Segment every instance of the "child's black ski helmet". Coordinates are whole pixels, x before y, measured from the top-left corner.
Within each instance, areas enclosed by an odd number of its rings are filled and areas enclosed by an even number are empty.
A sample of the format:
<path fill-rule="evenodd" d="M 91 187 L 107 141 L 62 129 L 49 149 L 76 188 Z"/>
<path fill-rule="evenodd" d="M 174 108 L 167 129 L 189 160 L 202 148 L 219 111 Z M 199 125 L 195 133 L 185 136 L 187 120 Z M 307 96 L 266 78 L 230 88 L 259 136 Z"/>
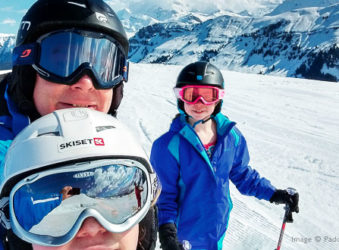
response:
<path fill-rule="evenodd" d="M 189 85 L 195 85 L 210 86 L 217 87 L 224 90 L 224 80 L 222 74 L 218 68 L 214 65 L 208 62 L 204 61 L 198 61 L 185 66 L 181 71 L 177 79 L 175 87 L 180 88 Z M 220 101 L 215 108 L 213 115 L 215 115 L 221 111 L 222 100 Z M 178 108 L 184 113 L 184 103 L 178 98 Z"/>

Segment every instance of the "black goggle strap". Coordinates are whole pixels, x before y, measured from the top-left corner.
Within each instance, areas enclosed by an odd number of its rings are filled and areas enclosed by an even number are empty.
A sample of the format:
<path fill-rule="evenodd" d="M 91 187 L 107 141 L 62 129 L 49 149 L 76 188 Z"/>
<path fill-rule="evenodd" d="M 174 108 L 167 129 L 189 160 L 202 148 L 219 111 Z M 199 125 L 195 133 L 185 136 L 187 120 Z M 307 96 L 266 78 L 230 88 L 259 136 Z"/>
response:
<path fill-rule="evenodd" d="M 0 200 L 0 222 L 3 228 L 8 229 L 6 230 L 11 229 L 11 226 L 9 216 L 9 197 L 2 197 Z"/>
<path fill-rule="evenodd" d="M 26 44 L 16 47 L 13 49 L 12 58 L 12 65 L 14 66 L 29 65 L 33 65 L 36 61 L 38 53 L 38 46 L 40 46 L 36 43 L 29 43 L 31 44 Z"/>

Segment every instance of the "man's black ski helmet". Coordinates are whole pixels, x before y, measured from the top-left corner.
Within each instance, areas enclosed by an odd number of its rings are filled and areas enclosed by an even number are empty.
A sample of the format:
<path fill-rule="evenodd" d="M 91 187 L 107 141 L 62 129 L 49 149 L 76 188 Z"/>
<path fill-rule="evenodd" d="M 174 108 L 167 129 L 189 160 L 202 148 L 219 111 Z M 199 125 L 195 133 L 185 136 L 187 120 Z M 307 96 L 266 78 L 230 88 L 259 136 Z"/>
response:
<path fill-rule="evenodd" d="M 224 80 L 222 74 L 218 68 L 212 64 L 208 62 L 202 61 L 198 61 L 185 66 L 181 71 L 177 79 L 175 87 L 180 88 L 189 85 L 195 85 L 210 86 L 217 87 L 224 90 Z M 222 100 L 220 101 L 215 108 L 213 115 L 215 115 L 221 111 Z M 178 99 L 178 108 L 184 113 L 184 102 Z"/>
<path fill-rule="evenodd" d="M 75 28 L 103 33 L 112 37 L 121 44 L 127 58 L 129 45 L 127 36 L 121 23 L 114 11 L 102 0 L 37 0 L 30 8 L 21 21 L 17 36 L 16 45 L 17 46 L 34 42 L 42 35 L 56 30 Z M 9 90 L 10 94 L 19 107 L 19 110 L 34 119 L 40 116 L 35 109 L 32 97 L 35 83 L 36 71 L 30 66 L 13 66 L 12 75 L 12 82 Z M 122 93 L 123 83 L 116 85 L 113 97 L 112 104 L 108 113 L 115 115 L 117 109 L 120 104 L 122 97 Z"/>

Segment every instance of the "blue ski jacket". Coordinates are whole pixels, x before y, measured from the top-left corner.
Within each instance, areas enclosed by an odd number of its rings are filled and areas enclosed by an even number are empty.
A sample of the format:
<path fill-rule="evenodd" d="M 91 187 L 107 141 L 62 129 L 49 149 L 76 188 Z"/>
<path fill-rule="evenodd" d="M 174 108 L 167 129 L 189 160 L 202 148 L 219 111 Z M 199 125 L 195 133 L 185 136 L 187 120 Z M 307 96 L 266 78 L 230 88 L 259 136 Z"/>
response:
<path fill-rule="evenodd" d="M 175 223 L 178 231 L 178 237 L 179 241 L 188 240 L 191 244 L 193 249 L 217 250 L 222 249 L 222 244 L 227 228 L 232 204 L 229 188 L 230 179 L 242 194 L 253 196 L 262 199 L 269 200 L 276 189 L 267 179 L 261 178 L 257 171 L 249 166 L 249 155 L 245 139 L 233 122 L 220 113 L 213 118 L 217 125 L 217 143 L 210 159 L 203 145 L 193 128 L 187 123 L 184 114 L 173 120 L 169 131 L 157 139 L 152 146 L 151 155 L 151 162 L 162 184 L 162 191 L 157 203 L 159 214 L 159 226 L 168 223 Z"/>
<path fill-rule="evenodd" d="M 3 179 L 3 171 L 2 166 L 4 158 L 9 147 L 12 141 L 16 135 L 30 123 L 30 119 L 26 116 L 20 113 L 17 108 L 15 104 L 11 99 L 8 94 L 7 89 L 7 83 L 5 78 L 4 80 L 0 81 L 0 181 L 4 180 Z M 5 233 L 5 229 L 0 225 L 0 238 L 2 239 Z M 0 250 L 4 249 L 2 243 L 0 243 Z M 0 78 L 4 78 L 3 74 Z"/>
<path fill-rule="evenodd" d="M 4 80 L 0 84 L 0 167 L 5 155 L 12 141 L 16 135 L 30 123 L 30 119 L 26 116 L 22 114 L 18 111 L 17 107 L 13 101 L 12 101 L 7 92 L 7 84 Z M 0 169 L 0 180 L 2 180 L 2 169 Z"/>

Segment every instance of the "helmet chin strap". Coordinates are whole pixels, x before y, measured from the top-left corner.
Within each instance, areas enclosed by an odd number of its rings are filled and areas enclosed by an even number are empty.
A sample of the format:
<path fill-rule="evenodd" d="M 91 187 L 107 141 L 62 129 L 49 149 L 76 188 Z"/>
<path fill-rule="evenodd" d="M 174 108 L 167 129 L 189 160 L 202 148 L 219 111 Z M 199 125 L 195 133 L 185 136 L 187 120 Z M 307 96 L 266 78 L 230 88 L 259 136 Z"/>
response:
<path fill-rule="evenodd" d="M 204 120 L 202 119 L 195 122 L 192 127 L 193 127 L 193 129 L 200 123 L 204 124 L 205 123 L 211 119 L 216 115 L 213 114 L 211 115 L 206 119 Z M 188 119 L 193 117 L 189 115 L 184 111 L 184 110 L 179 107 L 178 107 L 179 113 L 183 115 L 184 115 L 185 118 L 188 123 Z M 177 105 L 179 106 L 179 104 Z"/>
<path fill-rule="evenodd" d="M 202 119 L 195 122 L 192 127 L 193 127 L 193 130 L 198 124 L 202 123 L 203 124 L 207 122 L 208 121 L 213 118 L 213 115 L 210 116 L 210 117 L 204 120 Z M 190 117 L 192 116 L 187 116 Z"/>

